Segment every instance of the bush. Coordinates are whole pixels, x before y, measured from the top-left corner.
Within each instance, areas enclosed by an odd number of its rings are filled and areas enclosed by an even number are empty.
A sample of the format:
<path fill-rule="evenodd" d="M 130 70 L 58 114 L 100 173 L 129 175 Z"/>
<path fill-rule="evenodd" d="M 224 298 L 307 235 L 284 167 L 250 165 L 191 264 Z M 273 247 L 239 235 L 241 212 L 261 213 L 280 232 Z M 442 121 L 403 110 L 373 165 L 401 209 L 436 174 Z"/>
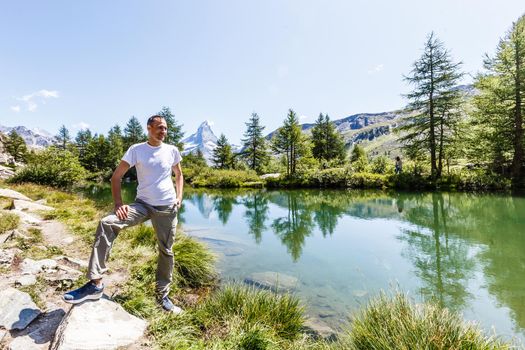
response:
<path fill-rule="evenodd" d="M 320 187 L 331 187 L 342 188 L 346 187 L 346 184 L 350 175 L 349 168 L 330 168 L 328 169 L 322 170 L 312 175 L 313 180 L 316 185 Z"/>
<path fill-rule="evenodd" d="M 0 214 L 0 234 L 2 234 L 8 231 L 16 229 L 19 225 L 20 223 L 20 218 L 17 214 L 1 211 Z"/>
<path fill-rule="evenodd" d="M 32 156 L 27 165 L 15 174 L 9 182 L 18 183 L 28 182 L 62 188 L 66 188 L 76 184 L 85 178 L 87 172 L 81 165 L 77 157 L 67 150 L 62 150 L 55 147 L 49 147 L 49 148 Z"/>
<path fill-rule="evenodd" d="M 394 164 L 392 160 L 385 156 L 381 156 L 374 158 L 370 166 L 372 172 L 376 174 L 390 174 L 394 172 Z"/>
<path fill-rule="evenodd" d="M 201 172 L 193 177 L 190 183 L 196 187 L 207 187 L 226 188 L 249 187 L 261 187 L 264 183 L 260 178 L 255 171 L 250 170 L 246 171 L 238 170 L 224 170 L 207 168 L 203 168 Z"/>
<path fill-rule="evenodd" d="M 368 349 L 386 350 L 395 349 L 511 349 L 510 344 L 506 344 L 491 337 L 487 337 L 473 324 L 465 323 L 459 315 L 442 308 L 429 304 L 415 305 L 404 294 L 398 293 L 390 297 L 383 293 L 368 303 L 366 308 L 357 315 L 336 348 L 363 350 Z"/>
<path fill-rule="evenodd" d="M 219 330 L 227 327 L 230 320 L 237 319 L 241 329 L 247 332 L 256 330 L 250 338 L 259 336 L 262 328 L 272 332 L 279 337 L 290 340 L 297 338 L 300 334 L 304 322 L 303 309 L 297 298 L 287 294 L 281 295 L 251 287 L 233 284 L 225 286 L 205 301 L 197 311 L 197 317 L 206 329 L 213 330 Z"/>
<path fill-rule="evenodd" d="M 353 173 L 349 178 L 346 185 L 350 188 L 365 189 L 382 189 L 388 187 L 389 181 L 389 176 L 385 175 L 368 173 Z"/>

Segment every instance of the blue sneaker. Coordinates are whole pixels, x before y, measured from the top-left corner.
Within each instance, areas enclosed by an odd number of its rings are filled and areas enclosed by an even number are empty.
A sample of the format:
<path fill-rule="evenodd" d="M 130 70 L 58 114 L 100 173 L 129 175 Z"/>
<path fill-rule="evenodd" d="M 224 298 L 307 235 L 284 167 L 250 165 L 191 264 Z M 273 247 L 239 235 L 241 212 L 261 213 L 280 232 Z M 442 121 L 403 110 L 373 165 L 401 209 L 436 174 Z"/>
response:
<path fill-rule="evenodd" d="M 167 297 L 169 296 L 165 296 L 158 300 L 158 301 L 160 305 L 165 311 L 170 312 L 176 314 L 180 314 L 184 311 L 181 308 L 173 304 L 173 302 Z"/>
<path fill-rule="evenodd" d="M 83 286 L 75 290 L 68 292 L 64 294 L 63 298 L 65 302 L 73 304 L 77 304 L 82 302 L 86 300 L 97 300 L 101 298 L 103 294 L 104 286 L 100 287 L 100 288 L 90 281 Z"/>

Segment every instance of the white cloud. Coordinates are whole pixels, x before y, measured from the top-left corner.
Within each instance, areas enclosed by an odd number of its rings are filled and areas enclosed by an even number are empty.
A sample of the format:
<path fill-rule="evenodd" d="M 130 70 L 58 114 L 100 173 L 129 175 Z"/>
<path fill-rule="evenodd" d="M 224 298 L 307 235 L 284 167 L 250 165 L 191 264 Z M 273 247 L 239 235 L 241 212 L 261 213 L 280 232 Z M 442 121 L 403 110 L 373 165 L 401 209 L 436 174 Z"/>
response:
<path fill-rule="evenodd" d="M 368 71 L 369 74 L 372 74 L 380 72 L 384 70 L 384 64 L 382 63 L 375 66 L 375 67 L 369 70 Z"/>
<path fill-rule="evenodd" d="M 11 106 L 10 109 L 15 112 L 18 113 L 20 112 L 20 106 L 18 105 L 14 105 L 16 106 Z"/>
<path fill-rule="evenodd" d="M 59 92 L 55 90 L 40 89 L 40 90 L 23 96 L 15 99 L 25 102 L 28 111 L 33 112 L 37 109 L 39 103 L 46 104 L 46 99 L 53 98 L 59 98 Z"/>
<path fill-rule="evenodd" d="M 78 123 L 73 125 L 73 128 L 77 130 L 85 130 L 89 128 L 91 126 L 87 123 L 82 121 Z"/>
<path fill-rule="evenodd" d="M 310 118 L 309 117 L 304 115 L 300 115 L 302 116 L 299 116 L 299 120 L 302 120 Z"/>

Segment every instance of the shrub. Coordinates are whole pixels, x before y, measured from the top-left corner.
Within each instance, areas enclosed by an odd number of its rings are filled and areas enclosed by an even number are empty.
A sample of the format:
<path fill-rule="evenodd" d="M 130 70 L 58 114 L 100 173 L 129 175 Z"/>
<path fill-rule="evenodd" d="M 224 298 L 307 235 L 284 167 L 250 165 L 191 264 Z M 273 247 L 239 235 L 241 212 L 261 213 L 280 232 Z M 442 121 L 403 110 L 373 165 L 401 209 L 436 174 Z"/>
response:
<path fill-rule="evenodd" d="M 229 319 L 235 318 L 239 320 L 241 328 L 245 331 L 259 329 L 252 336 L 260 335 L 261 327 L 270 330 L 280 337 L 291 340 L 299 336 L 304 323 L 303 308 L 296 297 L 288 294 L 280 295 L 268 291 L 255 289 L 254 287 L 232 284 L 223 287 L 203 303 L 197 312 L 197 316 L 201 323 L 208 329 L 221 329 L 228 326 Z"/>
<path fill-rule="evenodd" d="M 19 224 L 20 224 L 20 217 L 16 214 L 3 211 L 0 211 L 0 234 L 4 233 L 11 230 L 18 228 Z"/>
<path fill-rule="evenodd" d="M 16 183 L 28 182 L 62 188 L 70 187 L 78 183 L 86 177 L 86 171 L 81 165 L 77 157 L 68 150 L 62 150 L 55 147 L 49 147 L 49 148 L 32 156 L 27 165 L 17 172 L 9 181 Z"/>
<path fill-rule="evenodd" d="M 386 174 L 393 173 L 394 167 L 394 163 L 388 157 L 384 156 L 380 156 L 375 158 L 374 158 L 370 166 L 372 172 L 378 174 Z"/>
<path fill-rule="evenodd" d="M 363 350 L 368 349 L 456 349 L 511 349 L 510 345 L 501 342 L 491 337 L 487 337 L 474 325 L 470 323 L 465 323 L 459 315 L 434 305 L 429 304 L 415 305 L 403 294 L 399 292 L 392 296 L 388 296 L 383 293 L 371 301 L 364 310 L 357 315 L 336 348 Z"/>
<path fill-rule="evenodd" d="M 250 170 L 246 171 L 238 170 L 222 170 L 218 169 L 204 168 L 199 174 L 195 175 L 191 181 L 191 184 L 196 187 L 216 187 L 225 188 L 248 187 L 260 187 L 263 183 L 255 171 Z"/>

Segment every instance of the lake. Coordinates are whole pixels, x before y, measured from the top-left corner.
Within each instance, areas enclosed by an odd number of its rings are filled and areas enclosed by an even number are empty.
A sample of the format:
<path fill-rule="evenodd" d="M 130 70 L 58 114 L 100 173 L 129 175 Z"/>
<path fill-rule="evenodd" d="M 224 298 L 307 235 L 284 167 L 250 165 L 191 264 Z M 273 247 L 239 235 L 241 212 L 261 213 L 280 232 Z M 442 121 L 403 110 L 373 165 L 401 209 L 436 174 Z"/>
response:
<path fill-rule="evenodd" d="M 345 323 L 349 316 L 382 290 L 391 291 L 398 289 L 406 292 L 417 301 L 430 300 L 462 314 L 467 320 L 477 320 L 486 331 L 494 330 L 501 336 L 525 339 L 525 198 L 506 195 L 451 193 L 409 193 L 370 191 L 321 190 L 198 190 L 186 188 L 184 207 L 180 212 L 179 222 L 185 232 L 206 242 L 219 256 L 218 266 L 223 281 L 241 281 L 255 273 L 279 273 L 283 280 L 291 277 L 294 282 L 294 292 L 305 304 L 308 315 L 336 329 Z M 89 192 L 91 197 L 110 202 L 110 189 L 93 187 Z M 123 192 L 124 200 L 130 202 L 134 196 L 134 187 L 126 185 Z"/>

